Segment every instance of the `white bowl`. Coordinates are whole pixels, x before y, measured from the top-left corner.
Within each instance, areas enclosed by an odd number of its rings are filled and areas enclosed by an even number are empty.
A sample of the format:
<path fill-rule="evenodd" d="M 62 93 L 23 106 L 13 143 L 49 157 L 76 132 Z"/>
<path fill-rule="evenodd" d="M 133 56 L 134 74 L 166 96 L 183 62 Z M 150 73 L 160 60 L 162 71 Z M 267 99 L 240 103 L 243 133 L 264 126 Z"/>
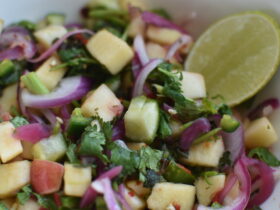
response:
<path fill-rule="evenodd" d="M 199 36 L 207 27 L 207 26 L 223 16 L 239 12 L 251 10 L 259 10 L 268 13 L 280 22 L 280 4 L 279 0 L 144 0 L 152 6 L 164 8 L 171 13 L 175 20 L 178 22 L 186 24 L 188 31 L 195 37 Z M 33 20 L 38 20 L 46 14 L 50 12 L 61 12 L 67 14 L 67 22 L 76 21 L 79 19 L 79 8 L 89 0 L 12 0 L 6 1 L 2 0 L 2 5 L 0 8 L 0 18 L 5 20 L 6 25 L 7 24 L 24 19 Z M 270 83 L 258 94 L 256 103 L 270 97 L 280 97 L 280 73 L 279 70 Z M 262 208 L 271 210 L 280 209 L 280 184 L 279 182 L 273 194 L 262 206 Z M 280 110 L 278 110 L 270 117 L 280 137 Z M 280 141 L 272 149 L 279 159 L 280 157 Z"/>

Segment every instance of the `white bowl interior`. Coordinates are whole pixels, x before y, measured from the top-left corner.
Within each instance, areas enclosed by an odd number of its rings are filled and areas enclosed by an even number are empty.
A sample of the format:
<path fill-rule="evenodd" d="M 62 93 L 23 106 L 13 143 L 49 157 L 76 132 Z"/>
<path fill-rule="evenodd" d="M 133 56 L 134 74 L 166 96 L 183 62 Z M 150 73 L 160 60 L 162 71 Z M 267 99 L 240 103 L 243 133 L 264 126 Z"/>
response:
<path fill-rule="evenodd" d="M 190 33 L 195 37 L 202 33 L 211 23 L 224 16 L 234 13 L 251 10 L 259 10 L 267 13 L 271 15 L 280 22 L 280 5 L 279 0 L 144 0 L 148 3 L 156 7 L 164 8 L 169 11 L 177 22 L 185 25 Z M 67 14 L 67 21 L 71 22 L 79 20 L 79 8 L 89 0 L 10 0 L 8 1 L 3 1 L 0 10 L 0 18 L 5 20 L 6 24 L 9 24 L 16 21 L 24 19 L 33 20 L 38 20 L 46 14 L 50 12 L 61 12 Z M 256 103 L 266 98 L 272 97 L 276 97 L 280 98 L 280 81 L 279 83 L 280 73 L 279 71 L 272 80 L 258 95 Z M 272 196 L 262 205 L 263 209 L 279 209 L 280 201 L 280 185 L 279 182 Z M 278 110 L 270 117 L 280 137 L 280 110 Z M 280 158 L 280 142 L 278 142 L 272 149 L 275 154 Z"/>

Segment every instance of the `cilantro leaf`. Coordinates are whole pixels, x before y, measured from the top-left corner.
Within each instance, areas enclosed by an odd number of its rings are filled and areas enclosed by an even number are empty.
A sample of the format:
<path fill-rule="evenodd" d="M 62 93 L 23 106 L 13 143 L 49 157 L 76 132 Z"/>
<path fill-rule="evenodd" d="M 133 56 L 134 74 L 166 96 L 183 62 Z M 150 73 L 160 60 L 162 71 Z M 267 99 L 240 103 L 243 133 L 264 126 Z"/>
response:
<path fill-rule="evenodd" d="M 78 163 L 79 161 L 76 155 L 76 151 L 77 147 L 76 145 L 71 143 L 68 147 L 66 153 L 66 155 L 70 163 Z"/>
<path fill-rule="evenodd" d="M 36 197 L 39 204 L 41 206 L 47 209 L 52 210 L 56 210 L 58 209 L 56 205 L 52 199 L 45 197 L 42 196 L 36 193 L 33 193 L 35 197 Z"/>
<path fill-rule="evenodd" d="M 0 203 L 0 210 L 9 210 L 5 204 L 1 202 Z"/>
<path fill-rule="evenodd" d="M 31 190 L 30 186 L 26 185 L 28 186 L 24 186 L 21 190 L 21 192 L 18 192 L 17 195 L 17 199 L 21 205 L 24 205 L 30 198 L 32 194 L 32 188 Z"/>
<path fill-rule="evenodd" d="M 257 157 L 268 165 L 271 166 L 280 166 L 280 161 L 267 149 L 263 147 L 260 147 L 253 149 L 249 152 L 248 156 L 251 157 L 257 156 L 255 157 Z"/>
<path fill-rule="evenodd" d="M 106 155 L 104 154 L 103 153 L 104 147 L 106 143 L 106 139 L 104 134 L 102 132 L 98 131 L 98 129 L 96 125 L 88 127 L 87 127 L 84 132 L 81 139 L 81 145 L 79 151 L 80 154 L 85 155 L 91 155 L 95 156 L 99 158 L 103 161 L 108 162 L 108 159 Z"/>
<path fill-rule="evenodd" d="M 157 173 L 153 170 L 147 170 L 146 177 L 145 181 L 143 185 L 144 187 L 151 188 L 157 183 L 165 181 L 164 178 Z"/>
<path fill-rule="evenodd" d="M 141 181 L 145 181 L 146 177 L 147 169 L 150 169 L 156 171 L 156 172 L 159 171 L 160 161 L 161 160 L 163 156 L 163 152 L 158 150 L 153 149 L 150 147 L 142 147 L 140 151 L 139 152 L 139 167 L 138 165 L 139 173 L 139 180 Z"/>
<path fill-rule="evenodd" d="M 112 139 L 113 129 L 113 124 L 112 126 L 111 122 L 104 122 L 102 119 L 101 126 L 102 130 L 107 140 L 111 140 Z"/>
<path fill-rule="evenodd" d="M 10 120 L 10 122 L 16 127 L 18 127 L 29 124 L 29 123 L 26 119 L 22 117 L 17 116 Z"/>
<path fill-rule="evenodd" d="M 158 132 L 158 136 L 163 139 L 164 139 L 172 134 L 172 131 L 169 124 L 170 116 L 166 113 L 164 111 L 160 110 L 160 118 Z"/>

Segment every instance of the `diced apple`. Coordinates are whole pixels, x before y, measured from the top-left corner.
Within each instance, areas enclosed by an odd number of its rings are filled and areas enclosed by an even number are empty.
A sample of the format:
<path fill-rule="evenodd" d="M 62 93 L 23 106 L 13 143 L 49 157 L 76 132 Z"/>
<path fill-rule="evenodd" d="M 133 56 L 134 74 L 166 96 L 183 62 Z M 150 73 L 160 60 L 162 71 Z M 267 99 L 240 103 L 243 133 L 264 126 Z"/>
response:
<path fill-rule="evenodd" d="M 52 25 L 48 26 L 35 32 L 34 35 L 37 40 L 43 47 L 48 48 L 52 45 L 54 40 L 57 39 L 61 38 L 63 36 L 67 33 L 67 29 L 63 26 L 55 25 Z"/>
<path fill-rule="evenodd" d="M 87 98 L 81 107 L 82 113 L 85 117 L 99 116 L 105 121 L 109 121 L 113 120 L 113 118 L 121 114 L 123 110 L 123 106 L 119 100 L 111 90 L 112 89 L 108 88 L 105 84 L 103 84 L 100 86 L 93 92 Z"/>
<path fill-rule="evenodd" d="M 192 146 L 189 151 L 188 156 L 187 158 L 180 158 L 181 162 L 192 165 L 197 166 L 213 167 L 217 167 L 219 163 L 219 161 L 224 152 L 224 145 L 222 139 L 218 139 L 216 140 L 212 140 L 201 143 L 197 145 Z"/>
<path fill-rule="evenodd" d="M 131 208 L 133 210 L 141 210 L 145 209 L 146 203 L 144 200 L 144 199 L 141 198 L 132 191 L 129 189 L 125 187 L 124 196 L 127 202 Z"/>
<path fill-rule="evenodd" d="M 115 0 L 91 0 L 88 4 L 89 7 L 92 8 L 97 7 L 101 7 L 99 6 L 111 9 L 120 9 L 119 6 L 118 2 Z"/>
<path fill-rule="evenodd" d="M 61 64 L 61 63 L 57 56 L 52 56 L 42 64 L 36 71 L 36 73 L 42 83 L 51 91 L 57 86 L 65 74 L 66 73 L 66 69 L 62 68 L 63 69 L 51 70 L 51 69 L 57 65 Z"/>
<path fill-rule="evenodd" d="M 127 33 L 129 37 L 135 37 L 140 34 L 143 35 L 144 35 L 146 25 L 145 24 L 145 23 L 142 18 L 141 14 L 137 16 L 132 19 L 128 27 L 128 31 Z"/>
<path fill-rule="evenodd" d="M 23 151 L 21 155 L 23 158 L 30 160 L 34 159 L 33 158 L 32 148 L 34 144 L 30 142 L 24 141 L 22 141 Z"/>
<path fill-rule="evenodd" d="M 142 182 L 138 180 L 130 180 L 126 182 L 127 187 L 131 190 L 137 195 L 141 197 L 143 197 L 149 194 L 151 190 L 150 189 L 143 186 L 143 182 Z"/>
<path fill-rule="evenodd" d="M 160 45 L 152 42 L 148 42 L 146 45 L 146 48 L 148 55 L 151 59 L 154 58 L 164 58 L 166 57 L 166 53 L 167 53 L 166 49 Z"/>
<path fill-rule="evenodd" d="M 183 78 L 181 82 L 182 86 L 183 95 L 188 98 L 195 99 L 202 98 L 206 97 L 206 90 L 204 78 L 201 74 L 183 71 L 182 74 Z"/>
<path fill-rule="evenodd" d="M 122 9 L 127 10 L 129 9 L 129 6 L 132 6 L 140 8 L 143 10 L 147 10 L 148 9 L 146 4 L 145 4 L 143 0 L 119 0 L 119 3 Z"/>
<path fill-rule="evenodd" d="M 11 108 L 14 107 L 18 107 L 17 102 L 17 84 L 15 84 L 7 87 L 3 90 L 2 95 L 0 99 L 0 107 L 1 111 L 8 112 L 10 112 Z"/>
<path fill-rule="evenodd" d="M 152 41 L 157 43 L 166 45 L 170 45 L 177 41 L 182 35 L 181 33 L 176 30 L 172 29 L 156 27 L 157 26 L 149 25 L 147 29 L 147 38 Z"/>
<path fill-rule="evenodd" d="M 67 163 L 65 164 L 64 183 L 64 193 L 69 196 L 71 196 L 82 197 L 88 187 L 91 183 L 92 175 L 91 171 L 91 167 L 83 167 L 85 168 L 80 167 L 76 167 L 73 165 Z"/>
<path fill-rule="evenodd" d="M 132 140 L 132 141 L 139 142 L 144 142 L 148 144 L 152 143 L 153 141 L 158 128 L 159 114 L 159 108 L 156 100 L 149 99 L 144 96 L 140 96 L 133 99 L 130 104 L 129 108 L 124 117 L 125 127 L 126 136 Z"/>
<path fill-rule="evenodd" d="M 144 143 L 137 143 L 129 142 L 126 144 L 129 149 L 136 151 L 141 150 L 142 147 L 146 147 L 148 145 Z"/>
<path fill-rule="evenodd" d="M 61 135 L 63 134 L 57 134 L 59 135 L 54 135 L 40 141 L 35 144 L 34 145 L 32 148 L 32 152 L 34 159 L 46 160 L 55 161 L 59 160 L 61 158 L 65 155 L 67 149 L 65 141 L 63 136 Z"/>
<path fill-rule="evenodd" d="M 31 200 L 26 201 L 24 205 L 20 205 L 20 204 L 17 205 L 17 209 L 15 210 L 40 210 L 41 208 L 41 207 L 35 200 L 29 199 Z"/>
<path fill-rule="evenodd" d="M 148 207 L 149 209 L 154 210 L 163 210 L 167 208 L 168 206 L 172 205 L 178 207 L 179 209 L 186 210 L 191 210 L 193 207 L 195 199 L 195 187 L 191 185 L 179 184 L 170 183 L 166 182 L 167 183 L 161 183 L 157 184 L 153 187 L 152 192 L 147 201 Z"/>
<path fill-rule="evenodd" d="M 276 133 L 274 128 L 270 122 L 266 117 L 262 117 L 251 122 L 250 123 L 245 131 L 245 144 L 247 148 L 264 147 L 268 147 L 275 143 L 278 139 L 277 133 Z"/>
<path fill-rule="evenodd" d="M 196 180 L 195 184 L 197 197 L 200 204 L 207 206 L 212 202 L 212 200 L 216 194 L 217 193 L 224 188 L 225 180 L 225 175 L 222 174 L 213 176 L 207 178 L 207 180 L 204 178 L 200 178 Z"/>
<path fill-rule="evenodd" d="M 58 163 L 50 161 L 44 160 L 34 160 L 31 165 L 31 183 L 34 190 L 38 193 L 43 195 L 48 194 L 50 194 L 56 192 L 60 189 L 64 172 L 64 166 Z"/>
<path fill-rule="evenodd" d="M 98 32 L 88 41 L 88 42 L 86 46 L 88 50 L 91 54 L 94 57 L 109 70 L 110 73 L 114 75 L 120 72 L 132 59 L 134 55 L 133 51 L 129 45 L 123 40 L 114 35 L 108 31 L 106 30 L 102 30 Z"/>
<path fill-rule="evenodd" d="M 15 130 L 15 128 L 13 124 L 7 121 L 5 122 L 0 123 L 0 157 L 3 163 L 5 163 L 14 158 L 23 152 L 23 148 L 21 144 L 21 141 L 13 137 L 13 134 Z"/>
<path fill-rule="evenodd" d="M 23 161 L 19 161 L 7 164 L 4 164 L 0 165 L 0 178 L 1 176 L 0 183 L 0 197 L 1 199 L 13 196 L 24 186 L 30 183 L 30 162 L 26 160 Z"/>

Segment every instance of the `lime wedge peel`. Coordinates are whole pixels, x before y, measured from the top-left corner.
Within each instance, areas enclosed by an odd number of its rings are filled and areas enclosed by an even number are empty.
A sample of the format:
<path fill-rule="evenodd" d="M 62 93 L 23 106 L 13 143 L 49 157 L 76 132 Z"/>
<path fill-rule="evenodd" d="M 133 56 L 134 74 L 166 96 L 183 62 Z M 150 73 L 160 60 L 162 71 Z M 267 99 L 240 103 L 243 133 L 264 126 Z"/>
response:
<path fill-rule="evenodd" d="M 276 71 L 279 64 L 280 52 L 280 29 L 278 23 L 271 17 L 264 13 L 257 11 L 250 11 L 225 17 L 212 25 L 202 34 L 196 42 L 185 64 L 185 69 L 188 71 L 201 73 L 205 78 L 207 90 L 210 97 L 220 95 L 224 97 L 227 103 L 231 106 L 239 104 L 256 94 L 262 88 L 268 83 Z"/>

